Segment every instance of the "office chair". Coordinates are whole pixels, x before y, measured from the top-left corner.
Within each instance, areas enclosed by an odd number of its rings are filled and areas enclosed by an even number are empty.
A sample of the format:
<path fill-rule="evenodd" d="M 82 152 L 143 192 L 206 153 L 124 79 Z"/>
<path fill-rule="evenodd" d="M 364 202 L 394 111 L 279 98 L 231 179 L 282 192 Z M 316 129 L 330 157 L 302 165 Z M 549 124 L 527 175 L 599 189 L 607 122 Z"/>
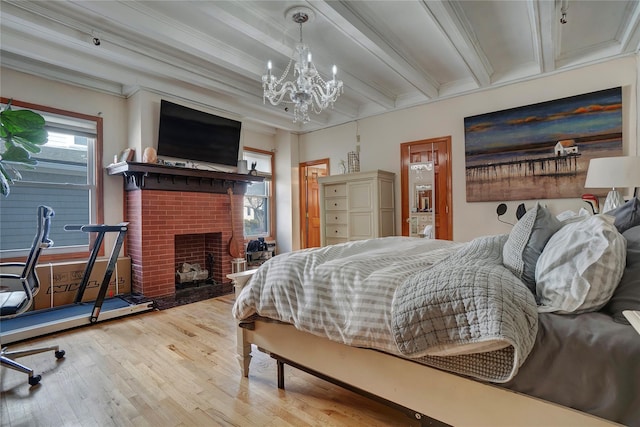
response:
<path fill-rule="evenodd" d="M 48 238 L 51 220 L 54 215 L 53 209 L 49 207 L 40 205 L 37 212 L 38 228 L 29 254 L 25 263 L 8 263 L 0 264 L 0 320 L 16 316 L 26 311 L 33 305 L 34 297 L 41 286 L 36 272 L 36 267 L 41 251 L 53 245 L 52 241 Z M 28 381 L 31 386 L 38 384 L 41 379 L 41 375 L 35 375 L 33 370 L 13 360 L 25 356 L 54 350 L 56 359 L 64 358 L 65 352 L 57 346 L 10 352 L 5 346 L 0 351 L 0 361 L 1 365 L 30 375 Z"/>

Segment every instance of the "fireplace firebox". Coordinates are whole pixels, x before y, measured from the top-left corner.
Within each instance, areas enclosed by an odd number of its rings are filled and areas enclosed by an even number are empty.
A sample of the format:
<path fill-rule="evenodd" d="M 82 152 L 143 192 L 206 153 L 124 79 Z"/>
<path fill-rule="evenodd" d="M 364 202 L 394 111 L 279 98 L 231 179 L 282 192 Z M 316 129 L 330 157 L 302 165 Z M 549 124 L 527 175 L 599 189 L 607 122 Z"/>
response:
<path fill-rule="evenodd" d="M 199 234 L 192 234 L 176 235 L 174 238 L 174 268 L 176 272 L 176 287 L 179 289 L 195 284 L 210 283 L 224 283 L 224 277 L 221 262 L 225 250 L 222 241 L 222 233 L 201 233 Z"/>

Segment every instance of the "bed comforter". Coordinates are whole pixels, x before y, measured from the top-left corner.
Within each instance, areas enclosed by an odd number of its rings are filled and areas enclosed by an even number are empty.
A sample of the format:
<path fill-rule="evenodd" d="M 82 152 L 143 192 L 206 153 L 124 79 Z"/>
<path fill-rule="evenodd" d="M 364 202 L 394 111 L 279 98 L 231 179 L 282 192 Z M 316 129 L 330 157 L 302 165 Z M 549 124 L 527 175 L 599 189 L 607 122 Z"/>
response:
<path fill-rule="evenodd" d="M 282 254 L 262 265 L 241 292 L 233 308 L 233 314 L 239 321 L 257 315 L 293 324 L 297 329 L 349 345 L 370 348 L 409 358 L 418 362 L 488 381 L 505 382 L 513 377 L 531 349 L 537 332 L 537 312 L 534 298 L 523 283 L 502 266 L 502 248 L 507 236 L 486 236 L 465 244 L 434 240 L 391 237 L 349 243 Z"/>

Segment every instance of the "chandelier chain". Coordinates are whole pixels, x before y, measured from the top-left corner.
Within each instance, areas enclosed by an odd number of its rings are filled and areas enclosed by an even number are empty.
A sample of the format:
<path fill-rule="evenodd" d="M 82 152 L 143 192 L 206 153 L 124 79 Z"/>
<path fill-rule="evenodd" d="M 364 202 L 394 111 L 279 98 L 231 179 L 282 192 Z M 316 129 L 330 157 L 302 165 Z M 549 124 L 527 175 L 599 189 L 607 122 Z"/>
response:
<path fill-rule="evenodd" d="M 302 22 L 299 22 L 299 43 L 301 44 L 303 43 L 302 28 Z"/>

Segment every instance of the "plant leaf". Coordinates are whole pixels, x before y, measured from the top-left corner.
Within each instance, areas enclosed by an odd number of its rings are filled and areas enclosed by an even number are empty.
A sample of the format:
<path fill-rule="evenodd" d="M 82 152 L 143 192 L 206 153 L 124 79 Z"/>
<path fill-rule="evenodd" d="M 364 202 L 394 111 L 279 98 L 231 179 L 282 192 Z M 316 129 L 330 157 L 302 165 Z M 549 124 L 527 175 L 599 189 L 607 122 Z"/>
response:
<path fill-rule="evenodd" d="M 22 163 L 32 165 L 37 165 L 37 160 L 31 158 L 29 153 L 24 147 L 14 146 L 7 149 L 2 155 L 2 161 L 11 162 Z"/>
<path fill-rule="evenodd" d="M 14 142 L 17 143 L 21 144 L 23 148 L 24 148 L 31 153 L 36 154 L 41 152 L 41 149 L 39 145 L 37 145 L 31 141 L 23 139 L 23 138 L 17 136 L 14 138 Z"/>
<path fill-rule="evenodd" d="M 0 113 L 0 124 L 5 128 L 8 133 L 17 134 L 35 129 L 45 128 L 45 120 L 41 115 L 29 110 L 5 110 Z"/>
<path fill-rule="evenodd" d="M 48 140 L 48 132 L 45 127 L 45 119 L 39 114 L 29 110 L 11 110 L 10 101 L 6 108 L 0 112 L 0 137 L 4 142 L 5 150 L 0 155 L 0 193 L 7 197 L 10 191 L 9 187 L 13 180 L 7 168 L 13 171 L 17 179 L 21 179 L 19 171 L 12 166 L 13 163 L 25 165 L 28 169 L 34 167 L 39 163 L 36 159 L 31 158 L 31 153 L 39 153 L 41 150 L 40 146 L 46 144 Z"/>
<path fill-rule="evenodd" d="M 43 128 L 38 129 L 33 129 L 13 134 L 13 140 L 17 142 L 24 143 L 21 141 L 27 141 L 32 144 L 39 145 L 43 145 L 47 143 L 48 139 L 48 131 Z"/>

